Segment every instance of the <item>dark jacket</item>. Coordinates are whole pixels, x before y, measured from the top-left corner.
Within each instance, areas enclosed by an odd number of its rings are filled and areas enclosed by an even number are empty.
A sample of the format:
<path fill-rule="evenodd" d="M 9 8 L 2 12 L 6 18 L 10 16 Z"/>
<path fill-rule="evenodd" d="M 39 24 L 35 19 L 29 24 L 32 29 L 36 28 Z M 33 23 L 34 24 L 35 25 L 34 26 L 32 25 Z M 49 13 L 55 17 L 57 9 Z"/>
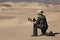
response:
<path fill-rule="evenodd" d="M 38 18 L 37 16 L 36 25 L 39 25 L 39 27 L 43 27 L 47 28 L 48 26 L 46 18 L 44 15 L 40 14 L 40 16 Z"/>

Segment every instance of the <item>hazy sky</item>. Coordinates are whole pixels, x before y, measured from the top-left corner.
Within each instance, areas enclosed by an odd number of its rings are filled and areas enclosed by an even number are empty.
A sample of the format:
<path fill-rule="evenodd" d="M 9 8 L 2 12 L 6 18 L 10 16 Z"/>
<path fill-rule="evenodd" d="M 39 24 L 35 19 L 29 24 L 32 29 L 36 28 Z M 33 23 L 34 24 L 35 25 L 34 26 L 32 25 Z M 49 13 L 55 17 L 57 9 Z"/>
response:
<path fill-rule="evenodd" d="M 19 1 L 17 2 L 21 1 L 19 2 L 23 1 L 26 2 L 24 1 L 29 2 L 40 2 L 44 1 L 45 2 L 49 2 L 60 3 L 60 0 L 0 0 L 1 1 Z"/>

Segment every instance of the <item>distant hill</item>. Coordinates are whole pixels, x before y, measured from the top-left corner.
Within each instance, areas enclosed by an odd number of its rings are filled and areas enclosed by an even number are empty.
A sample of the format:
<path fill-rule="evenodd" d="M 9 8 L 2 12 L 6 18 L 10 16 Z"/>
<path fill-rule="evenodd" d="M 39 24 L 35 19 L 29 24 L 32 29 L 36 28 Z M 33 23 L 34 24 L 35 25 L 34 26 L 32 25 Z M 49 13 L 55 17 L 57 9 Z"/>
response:
<path fill-rule="evenodd" d="M 0 2 L 9 1 L 20 2 L 40 2 L 51 3 L 60 3 L 60 0 L 0 0 Z"/>

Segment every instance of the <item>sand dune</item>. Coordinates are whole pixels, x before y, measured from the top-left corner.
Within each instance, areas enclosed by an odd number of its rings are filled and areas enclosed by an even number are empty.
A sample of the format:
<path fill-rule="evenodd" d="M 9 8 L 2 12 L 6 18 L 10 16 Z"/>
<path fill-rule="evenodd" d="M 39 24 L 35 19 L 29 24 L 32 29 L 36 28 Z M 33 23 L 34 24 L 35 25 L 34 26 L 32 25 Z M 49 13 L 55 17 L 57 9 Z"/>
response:
<path fill-rule="evenodd" d="M 54 11 L 54 8 L 57 8 L 60 6 L 59 4 L 58 7 L 55 7 L 58 5 L 54 6 L 52 5 L 54 4 L 50 4 L 38 3 L 28 3 L 24 2 L 26 3 L 23 2 L 19 3 L 21 2 L 18 3 L 12 3 L 13 5 L 12 4 L 13 8 L 12 6 L 10 10 L 9 6 L 8 9 L 6 6 L 1 6 L 4 7 L 6 7 L 6 9 L 5 10 L 1 10 L 0 13 L 0 40 L 59 40 L 60 38 L 60 34 L 57 35 L 52 37 L 48 36 L 43 36 L 31 37 L 31 36 L 33 32 L 33 26 L 32 28 L 33 24 L 30 22 L 28 22 L 27 18 L 30 17 L 30 18 L 34 18 L 35 16 L 35 19 L 37 15 L 36 14 L 38 9 L 40 9 L 40 8 L 44 10 L 45 12 L 45 13 L 49 27 L 47 32 L 52 31 L 55 33 L 60 33 L 59 29 L 60 31 L 60 17 L 59 19 L 60 15 L 60 10 L 58 9 L 59 10 L 55 9 Z M 38 35 L 42 34 L 41 33 L 39 29 L 38 28 L 38 33 L 39 31 Z M 8 3 L 6 2 L 0 4 L 6 4 L 4 3 L 8 4 L 9 2 Z M 0 9 L 2 9 L 1 7 Z M 11 3 L 10 2 L 10 4 L 11 4 Z M 44 7 L 44 8 L 43 9 L 43 7 Z M 4 9 L 5 8 L 3 8 L 3 9 Z M 48 10 L 48 8 L 49 8 L 49 9 Z"/>
<path fill-rule="evenodd" d="M 13 2 L 9 1 L 11 2 L 4 2 L 0 3 L 0 10 L 20 10 L 20 8 L 36 8 L 40 9 L 38 8 L 43 9 L 55 9 L 59 10 L 60 6 L 58 3 L 58 5 L 56 4 L 50 4 L 42 3 L 30 2 Z"/>

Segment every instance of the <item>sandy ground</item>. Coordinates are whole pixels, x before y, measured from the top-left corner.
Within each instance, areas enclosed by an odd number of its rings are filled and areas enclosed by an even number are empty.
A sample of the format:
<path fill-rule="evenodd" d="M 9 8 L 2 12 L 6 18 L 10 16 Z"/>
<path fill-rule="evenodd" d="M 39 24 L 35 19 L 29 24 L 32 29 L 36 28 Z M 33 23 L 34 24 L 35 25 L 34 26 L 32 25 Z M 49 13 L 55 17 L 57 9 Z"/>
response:
<path fill-rule="evenodd" d="M 9 9 L 1 11 L 0 12 L 0 40 L 60 40 L 60 34 L 57 35 L 52 37 L 53 36 L 43 36 L 31 37 L 31 36 L 33 32 L 33 25 L 30 21 L 29 23 L 27 19 L 28 17 L 33 18 L 35 17 L 36 19 L 37 15 L 36 14 L 38 9 L 36 8 L 19 8 L 19 10 L 7 10 Z M 52 31 L 55 33 L 60 33 L 59 29 L 60 31 L 60 13 L 59 9 L 57 10 L 56 8 L 55 12 L 53 9 L 47 10 L 49 9 L 44 9 L 47 21 L 48 21 L 49 28 L 48 28 L 47 32 Z M 39 31 L 38 35 L 42 34 L 41 33 L 39 29 L 38 28 L 38 33 Z"/>

